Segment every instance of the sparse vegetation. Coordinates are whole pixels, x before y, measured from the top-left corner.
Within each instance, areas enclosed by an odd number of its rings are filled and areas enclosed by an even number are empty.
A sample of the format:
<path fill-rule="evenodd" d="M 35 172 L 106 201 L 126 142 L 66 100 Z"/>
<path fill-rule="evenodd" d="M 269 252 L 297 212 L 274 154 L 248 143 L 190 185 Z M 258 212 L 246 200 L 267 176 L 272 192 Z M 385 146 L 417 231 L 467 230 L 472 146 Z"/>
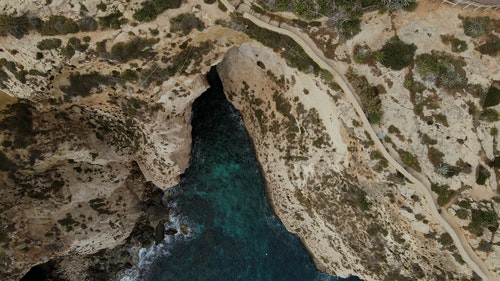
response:
<path fill-rule="evenodd" d="M 234 16 L 232 21 L 244 29 L 246 34 L 253 39 L 257 40 L 263 44 L 271 48 L 276 51 L 281 50 L 283 47 L 286 50 L 281 53 L 282 57 L 286 59 L 288 65 L 298 69 L 303 72 L 313 72 L 317 75 L 320 71 L 320 68 L 304 51 L 294 40 L 287 36 L 279 34 L 257 26 L 250 21 L 241 17 Z"/>
<path fill-rule="evenodd" d="M 379 96 L 380 92 L 378 88 L 369 84 L 368 80 L 363 76 L 358 75 L 351 67 L 346 75 L 346 76 L 355 89 L 359 96 L 361 100 L 361 105 L 369 120 L 373 124 L 379 123 L 383 113 L 382 110 L 380 97 Z"/>
<path fill-rule="evenodd" d="M 41 22 L 41 23 L 38 29 L 41 34 L 45 36 L 64 35 L 72 33 L 76 33 L 79 32 L 79 27 L 77 23 L 72 19 L 57 15 L 53 15 L 45 22 Z"/>

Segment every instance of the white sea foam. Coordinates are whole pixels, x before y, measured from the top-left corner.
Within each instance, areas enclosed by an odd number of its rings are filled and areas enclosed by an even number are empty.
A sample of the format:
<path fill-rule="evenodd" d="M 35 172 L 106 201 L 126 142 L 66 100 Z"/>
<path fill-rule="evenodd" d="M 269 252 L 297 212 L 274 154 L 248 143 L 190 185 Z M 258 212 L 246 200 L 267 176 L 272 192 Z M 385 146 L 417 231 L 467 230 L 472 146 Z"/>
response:
<path fill-rule="evenodd" d="M 177 233 L 174 235 L 165 235 L 163 243 L 159 244 L 155 243 L 148 247 L 142 248 L 132 247 L 130 250 L 130 255 L 135 257 L 135 263 L 133 267 L 125 270 L 120 273 L 119 281 L 134 281 L 143 280 L 143 276 L 151 265 L 159 258 L 169 255 L 169 251 L 173 245 L 177 242 L 185 239 L 193 234 L 191 230 L 187 237 L 181 232 L 181 225 L 189 226 L 187 227 L 192 230 L 194 224 L 190 222 L 184 217 L 180 213 L 177 208 L 177 203 L 173 200 L 168 200 L 164 196 L 164 202 L 168 207 L 172 209 L 169 216 L 168 222 L 164 224 L 165 230 L 172 229 L 176 229 Z M 175 194 L 173 197 L 179 192 L 177 185 L 169 196 Z"/>

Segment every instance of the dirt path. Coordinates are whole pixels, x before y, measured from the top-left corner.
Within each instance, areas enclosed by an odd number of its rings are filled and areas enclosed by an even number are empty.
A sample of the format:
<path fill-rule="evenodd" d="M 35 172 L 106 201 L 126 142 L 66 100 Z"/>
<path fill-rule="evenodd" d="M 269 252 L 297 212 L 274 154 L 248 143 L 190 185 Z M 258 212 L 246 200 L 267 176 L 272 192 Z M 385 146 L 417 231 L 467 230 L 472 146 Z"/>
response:
<path fill-rule="evenodd" d="M 433 216 L 451 236 L 459 252 L 467 264 L 484 280 L 495 280 L 495 278 L 482 261 L 473 250 L 469 244 L 464 234 L 445 210 L 441 210 L 443 215 L 440 214 L 435 200 L 430 189 L 429 184 L 423 184 L 422 181 L 410 173 L 390 155 L 377 136 L 377 135 L 367 118 L 355 96 L 355 91 L 334 61 L 327 59 L 321 51 L 316 46 L 310 37 L 298 30 L 285 24 L 281 24 L 280 27 L 275 26 L 260 20 L 255 12 L 251 11 L 252 15 L 244 11 L 243 17 L 250 20 L 257 25 L 263 28 L 288 36 L 298 43 L 311 58 L 322 68 L 332 73 L 335 81 L 342 89 L 346 97 L 352 105 L 360 117 L 363 124 L 364 129 L 368 132 L 376 147 L 393 167 L 402 174 L 419 189 L 420 189 L 425 196 Z M 235 7 L 226 0 L 220 0 L 228 9 L 231 12 L 235 11 Z"/>

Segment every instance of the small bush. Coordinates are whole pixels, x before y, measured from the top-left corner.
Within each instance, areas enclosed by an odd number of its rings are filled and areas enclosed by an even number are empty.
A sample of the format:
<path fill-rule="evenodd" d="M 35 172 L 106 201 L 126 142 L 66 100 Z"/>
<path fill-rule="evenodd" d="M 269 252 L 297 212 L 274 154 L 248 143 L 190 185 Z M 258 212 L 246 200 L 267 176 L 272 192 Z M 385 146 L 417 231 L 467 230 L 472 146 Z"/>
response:
<path fill-rule="evenodd" d="M 123 62 L 133 59 L 140 58 L 144 58 L 153 55 L 152 51 L 146 50 L 154 44 L 158 42 L 158 39 L 148 39 L 137 37 L 135 37 L 127 42 L 120 42 L 112 46 L 111 51 L 111 55 L 113 58 Z"/>
<path fill-rule="evenodd" d="M 37 43 L 37 48 L 41 50 L 45 50 L 56 49 L 60 47 L 62 43 L 61 39 L 55 38 L 52 38 L 48 39 L 44 39 L 41 41 Z"/>
<path fill-rule="evenodd" d="M 400 70 L 412 63 L 415 52 L 417 48 L 415 44 L 408 44 L 401 40 L 397 36 L 393 36 L 389 41 L 388 40 L 380 50 L 381 54 L 381 63 L 385 66 L 390 68 L 394 70 Z"/>
<path fill-rule="evenodd" d="M 142 3 L 142 7 L 134 13 L 133 18 L 139 21 L 151 21 L 155 19 L 159 14 L 168 9 L 172 9 L 179 8 L 181 4 L 182 0 L 171 0 L 167 1 L 163 0 L 148 0 Z"/>
<path fill-rule="evenodd" d="M 104 28 L 120 29 L 121 25 L 127 23 L 128 21 L 127 19 L 122 17 L 124 15 L 120 12 L 118 11 L 103 17 L 99 17 L 99 25 Z"/>
<path fill-rule="evenodd" d="M 212 4 L 216 2 L 218 0 L 203 0 L 204 2 L 204 3 L 208 4 Z"/>
<path fill-rule="evenodd" d="M 171 26 L 170 29 L 171 32 L 176 32 L 181 31 L 185 34 L 188 34 L 191 30 L 195 28 L 200 31 L 204 29 L 205 27 L 204 23 L 193 14 L 187 13 L 182 13 L 184 14 L 179 14 L 179 15 L 170 19 Z"/>

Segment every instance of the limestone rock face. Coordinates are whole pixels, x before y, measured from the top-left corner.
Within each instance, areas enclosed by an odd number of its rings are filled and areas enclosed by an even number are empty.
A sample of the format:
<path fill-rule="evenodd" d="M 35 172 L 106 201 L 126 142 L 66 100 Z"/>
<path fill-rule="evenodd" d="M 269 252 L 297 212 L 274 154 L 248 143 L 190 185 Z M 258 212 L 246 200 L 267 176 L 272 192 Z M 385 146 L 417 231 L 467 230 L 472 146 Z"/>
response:
<path fill-rule="evenodd" d="M 217 67 L 227 95 L 242 115 L 246 126 L 253 140 L 267 184 L 267 189 L 275 211 L 288 229 L 298 235 L 312 254 L 318 267 L 334 275 L 342 276 L 356 275 L 366 280 L 402 280 L 406 278 L 418 278 L 424 280 L 434 280 L 446 275 L 461 278 L 470 276 L 470 270 L 459 261 L 460 257 L 451 250 L 441 250 L 437 239 L 442 231 L 440 225 L 434 222 L 423 200 L 417 201 L 405 197 L 419 198 L 418 190 L 401 180 L 391 168 L 384 168 L 382 173 L 376 173 L 372 167 L 373 153 L 369 139 L 360 128 L 350 126 L 357 117 L 350 106 L 339 98 L 340 93 L 333 90 L 318 77 L 298 72 L 287 66 L 285 61 L 276 54 L 256 45 L 246 44 L 228 51 L 224 59 Z M 441 264 L 438 271 L 432 264 Z"/>
<path fill-rule="evenodd" d="M 0 117 L 0 198 L 0 224 L 2 231 L 0 237 L 0 272 L 9 280 L 17 280 L 33 266 L 63 256 L 86 256 L 104 249 L 112 249 L 126 241 L 134 229 L 142 224 L 151 227 L 149 243 L 154 241 L 154 229 L 162 219 L 168 218 L 168 213 L 157 209 L 146 211 L 151 203 L 151 192 L 155 189 L 165 189 L 177 183 L 180 174 L 189 163 L 190 141 L 190 103 L 177 104 L 176 113 L 156 102 L 148 103 L 147 99 L 125 97 L 110 88 L 117 102 L 108 103 L 106 94 L 92 94 L 87 98 L 75 100 L 69 103 L 54 103 L 43 107 L 25 99 L 6 105 Z M 163 207 L 160 194 L 159 202 L 154 202 L 155 209 Z M 123 247 L 125 253 L 132 246 L 129 241 L 128 247 Z"/>

